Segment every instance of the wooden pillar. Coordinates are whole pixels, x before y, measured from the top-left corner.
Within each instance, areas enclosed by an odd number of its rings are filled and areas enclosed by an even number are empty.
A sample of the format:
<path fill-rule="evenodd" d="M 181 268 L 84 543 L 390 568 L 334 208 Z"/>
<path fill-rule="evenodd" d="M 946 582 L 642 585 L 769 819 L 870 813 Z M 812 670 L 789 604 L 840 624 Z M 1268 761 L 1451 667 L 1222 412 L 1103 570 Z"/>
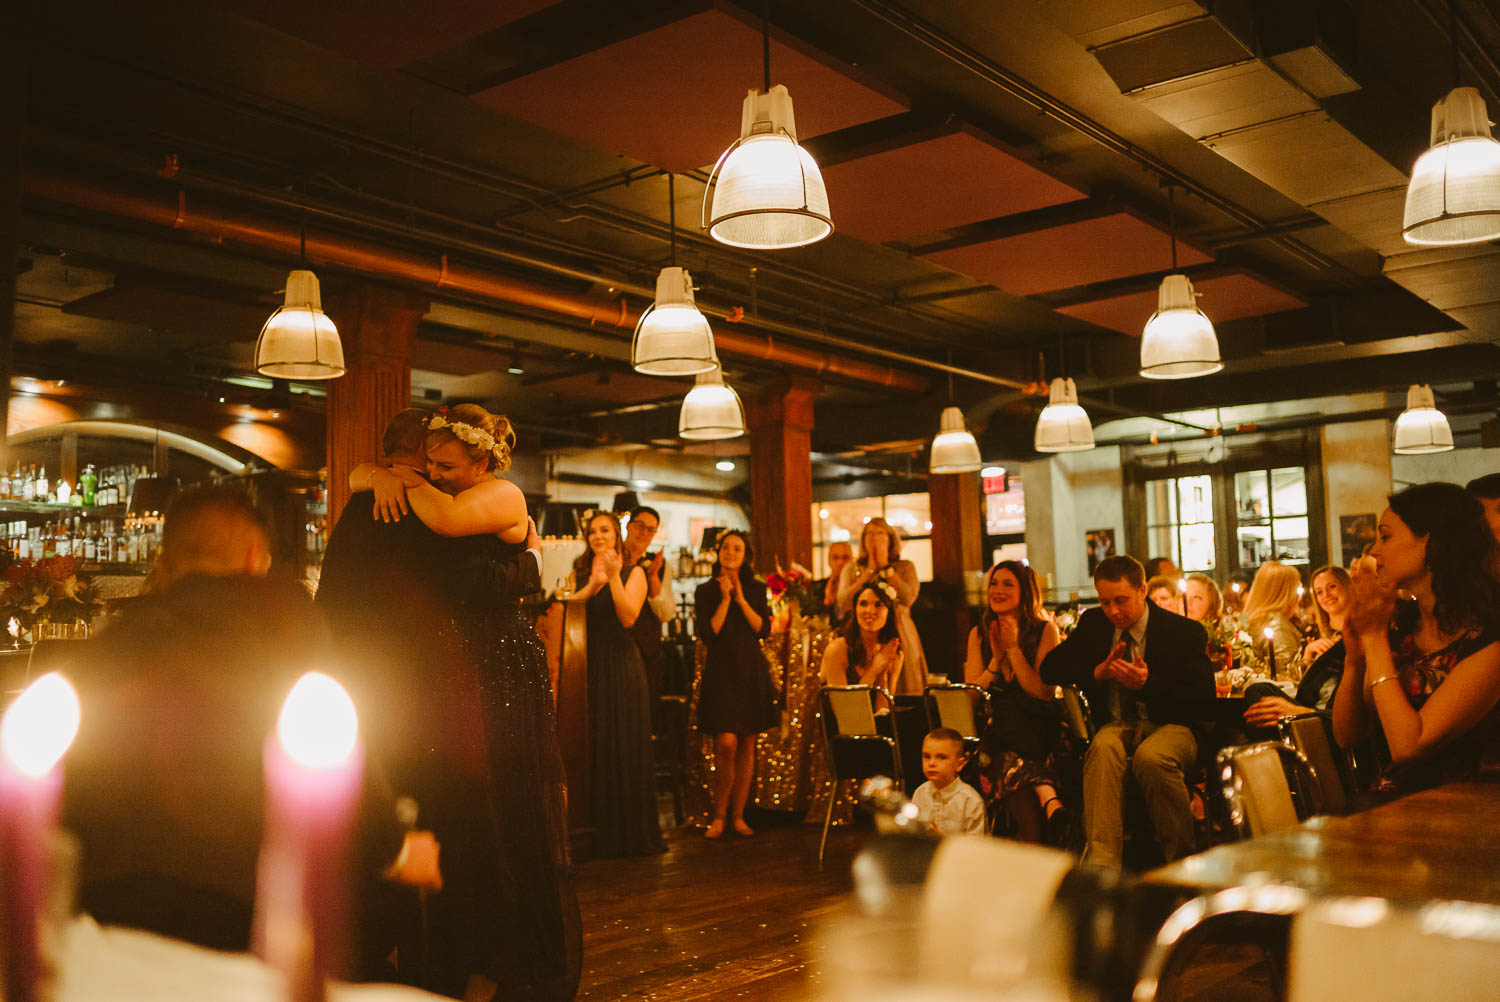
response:
<path fill-rule="evenodd" d="M 386 423 L 395 413 L 410 406 L 410 354 L 416 330 L 429 305 L 424 299 L 409 293 L 372 286 L 362 286 L 326 300 L 328 310 L 339 331 L 348 371 L 341 377 L 330 381 L 326 407 L 328 490 L 328 525 L 332 529 L 348 499 L 348 475 L 359 463 L 378 459 L 382 434 Z"/>
<path fill-rule="evenodd" d="M 751 525 L 758 569 L 763 575 L 775 568 L 778 559 L 784 569 L 794 562 L 810 568 L 812 563 L 811 485 L 811 431 L 813 427 L 814 402 L 821 388 L 817 381 L 799 376 L 774 382 L 747 403 L 750 444 Z"/>
<path fill-rule="evenodd" d="M 983 550 L 980 475 L 976 472 L 928 475 L 928 485 L 932 526 L 931 539 L 934 581 L 940 582 L 962 596 L 964 592 L 966 572 L 984 569 L 985 562 Z"/>

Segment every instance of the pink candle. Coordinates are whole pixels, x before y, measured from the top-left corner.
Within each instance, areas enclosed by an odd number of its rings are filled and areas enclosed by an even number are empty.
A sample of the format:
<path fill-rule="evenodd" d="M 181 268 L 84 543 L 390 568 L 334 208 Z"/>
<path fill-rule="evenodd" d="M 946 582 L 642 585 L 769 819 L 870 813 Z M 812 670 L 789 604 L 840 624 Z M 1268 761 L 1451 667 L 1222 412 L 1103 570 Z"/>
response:
<path fill-rule="evenodd" d="M 40 946 L 39 927 L 48 898 L 48 842 L 57 822 L 63 771 L 59 762 L 76 735 L 80 720 L 79 699 L 69 683 L 54 672 L 35 681 L 8 709 L 0 726 L 0 859 L 0 967 L 4 972 L 4 998 L 12 1002 L 37 1002 L 41 997 L 45 969 Z"/>
<path fill-rule="evenodd" d="M 341 972 L 348 955 L 350 841 L 362 786 L 363 754 L 354 704 L 340 685 L 326 675 L 311 672 L 298 681 L 287 698 L 276 731 L 268 737 L 264 755 L 266 820 L 257 880 L 256 950 L 286 977 L 290 1002 L 322 1002 L 326 979 Z"/>

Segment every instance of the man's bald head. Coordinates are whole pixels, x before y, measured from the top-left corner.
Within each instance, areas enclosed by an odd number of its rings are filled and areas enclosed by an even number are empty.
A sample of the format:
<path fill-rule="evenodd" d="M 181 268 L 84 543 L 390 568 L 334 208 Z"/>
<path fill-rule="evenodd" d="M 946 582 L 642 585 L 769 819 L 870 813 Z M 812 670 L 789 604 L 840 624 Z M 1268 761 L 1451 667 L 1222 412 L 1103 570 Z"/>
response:
<path fill-rule="evenodd" d="M 176 495 L 168 505 L 164 519 L 162 551 L 157 563 L 162 585 L 167 585 L 193 574 L 226 575 L 245 574 L 259 576 L 268 573 L 271 562 L 268 534 L 254 506 L 243 491 L 229 487 L 215 486 L 188 489 Z"/>

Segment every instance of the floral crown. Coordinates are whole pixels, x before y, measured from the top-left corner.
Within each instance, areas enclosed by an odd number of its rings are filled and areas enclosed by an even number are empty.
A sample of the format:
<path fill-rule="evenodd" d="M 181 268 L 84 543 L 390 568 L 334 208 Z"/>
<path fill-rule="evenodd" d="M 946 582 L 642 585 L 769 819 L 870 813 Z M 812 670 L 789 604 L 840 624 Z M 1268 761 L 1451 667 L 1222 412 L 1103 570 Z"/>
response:
<path fill-rule="evenodd" d="M 898 597 L 895 588 L 887 581 L 883 579 L 877 579 L 871 583 L 870 587 L 875 588 L 893 604 L 898 604 Z"/>
<path fill-rule="evenodd" d="M 492 434 L 468 423 L 448 420 L 446 408 L 441 408 L 429 418 L 426 426 L 429 431 L 447 430 L 461 441 L 484 450 L 503 462 L 505 458 L 505 451 Z"/>

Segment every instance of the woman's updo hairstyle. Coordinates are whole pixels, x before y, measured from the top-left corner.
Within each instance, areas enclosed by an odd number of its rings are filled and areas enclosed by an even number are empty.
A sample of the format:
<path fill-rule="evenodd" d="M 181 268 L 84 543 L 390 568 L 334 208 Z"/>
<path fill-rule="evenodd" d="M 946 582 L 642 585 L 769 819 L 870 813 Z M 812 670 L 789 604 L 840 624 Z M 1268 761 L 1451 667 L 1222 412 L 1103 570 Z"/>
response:
<path fill-rule="evenodd" d="M 464 403 L 441 409 L 430 418 L 426 444 L 429 450 L 452 441 L 460 442 L 470 460 L 476 463 L 485 458 L 489 460 L 488 471 L 494 473 L 505 472 L 510 466 L 515 434 L 510 421 L 503 415 L 492 414 L 477 404 Z M 486 435 L 492 441 L 493 447 L 485 439 Z"/>

